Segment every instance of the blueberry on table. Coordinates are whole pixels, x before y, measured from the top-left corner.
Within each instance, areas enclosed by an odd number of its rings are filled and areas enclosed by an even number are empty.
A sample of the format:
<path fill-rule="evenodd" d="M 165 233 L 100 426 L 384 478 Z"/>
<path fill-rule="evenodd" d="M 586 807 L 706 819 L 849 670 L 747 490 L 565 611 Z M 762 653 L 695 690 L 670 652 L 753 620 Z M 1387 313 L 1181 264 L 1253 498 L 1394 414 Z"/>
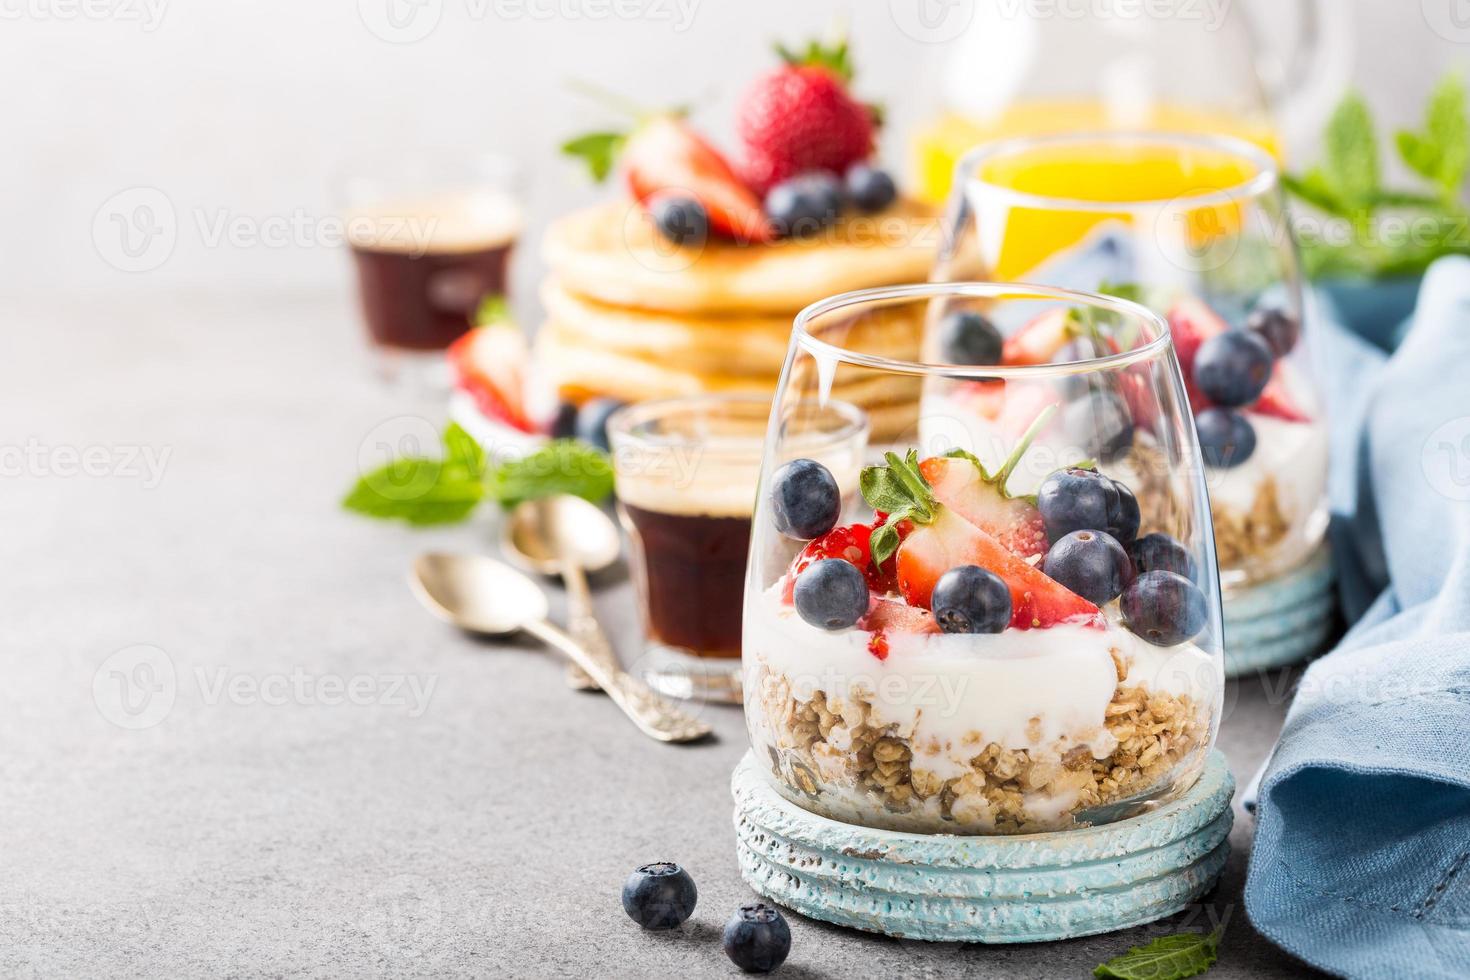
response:
<path fill-rule="evenodd" d="M 880 211 L 888 207 L 896 199 L 897 193 L 895 184 L 891 176 L 881 169 L 868 164 L 857 164 L 848 170 L 845 181 L 847 194 L 849 198 L 859 210 L 870 213 Z"/>
<path fill-rule="evenodd" d="M 768 191 L 764 201 L 764 211 L 777 232 L 785 237 L 798 237 L 811 235 L 832 223 L 842 211 L 844 200 L 842 185 L 831 174 L 815 173 L 795 177 L 776 185 Z"/>
<path fill-rule="evenodd" d="M 1270 381 L 1275 362 L 1275 355 L 1265 339 L 1254 333 L 1235 330 L 1217 335 L 1204 342 L 1197 352 L 1193 369 L 1194 382 L 1199 391 L 1216 406 L 1231 408 L 1246 406 L 1256 401 Z"/>
<path fill-rule="evenodd" d="M 783 535 L 799 540 L 811 540 L 823 536 L 835 527 L 841 511 L 841 494 L 835 478 L 824 465 L 809 459 L 796 459 L 780 467 L 773 476 L 770 491 L 770 498 L 775 526 Z"/>
<path fill-rule="evenodd" d="M 946 315 L 939 325 L 939 356 L 946 363 L 960 365 L 995 365 L 1001 363 L 1003 351 L 1004 340 L 999 330 L 985 317 L 974 311 L 957 311 Z"/>
<path fill-rule="evenodd" d="M 979 566 L 969 565 L 953 568 L 940 578 L 932 593 L 931 608 L 938 624 L 945 633 L 980 634 L 993 634 L 1003 632 L 1010 623 L 1012 612 L 1012 599 L 1009 587 L 999 576 Z"/>
<path fill-rule="evenodd" d="M 1117 492 L 1119 503 L 1118 508 L 1110 513 L 1106 529 L 1126 550 L 1137 538 L 1141 523 L 1141 511 L 1135 496 L 1129 487 L 1114 479 L 1113 484 Z"/>
<path fill-rule="evenodd" d="M 624 406 L 624 402 L 611 398 L 599 398 L 588 402 L 583 406 L 578 414 L 575 431 L 578 438 L 606 452 L 610 449 L 607 431 L 608 420 L 613 413 Z"/>
<path fill-rule="evenodd" d="M 793 601 L 798 614 L 808 624 L 827 631 L 837 631 L 851 628 L 867 613 L 870 602 L 867 579 L 858 567 L 842 559 L 825 559 L 814 563 L 799 574 L 793 590 Z"/>
<path fill-rule="evenodd" d="M 729 959 L 742 971 L 754 973 L 767 973 L 782 965 L 790 951 L 791 937 L 789 926 L 778 910 L 763 903 L 752 903 L 741 906 L 725 925 L 722 936 L 722 946 Z"/>
<path fill-rule="evenodd" d="M 1196 415 L 1195 422 L 1203 458 L 1207 466 L 1218 469 L 1229 469 L 1245 463 L 1254 453 L 1256 446 L 1256 434 L 1250 422 L 1241 414 L 1224 409 L 1208 409 Z"/>
<path fill-rule="evenodd" d="M 1265 340 L 1277 358 L 1284 357 L 1294 349 L 1300 340 L 1301 326 L 1299 319 L 1287 311 L 1277 308 L 1264 308 L 1253 312 L 1247 322 L 1247 328 Z"/>
<path fill-rule="evenodd" d="M 1066 588 L 1097 606 L 1102 606 L 1116 598 L 1123 592 L 1125 581 L 1130 577 L 1131 563 L 1125 551 L 1115 538 L 1105 532 L 1086 530 L 1070 533 L 1051 547 L 1043 560 L 1043 570 L 1046 575 Z"/>
<path fill-rule="evenodd" d="M 1207 619 L 1206 599 L 1200 589 L 1185 576 L 1169 571 L 1153 571 L 1139 576 L 1123 594 L 1121 608 L 1125 625 L 1148 643 L 1162 647 L 1171 647 L 1192 639 L 1204 629 Z"/>
<path fill-rule="evenodd" d="M 568 401 L 561 401 L 558 406 L 556 413 L 550 425 L 550 436 L 554 439 L 574 438 L 576 434 L 579 410 L 575 403 Z"/>
<path fill-rule="evenodd" d="M 624 911 L 644 929 L 658 930 L 675 928 L 689 918 L 695 908 L 698 890 L 689 874 L 676 864 L 669 862 L 659 862 L 642 866 L 631 873 L 623 885 L 621 898 Z"/>
<path fill-rule="evenodd" d="M 1109 390 L 1094 390 L 1085 398 L 1071 401 L 1064 410 L 1064 431 L 1080 440 L 1080 445 L 1087 454 L 1102 462 L 1112 462 L 1127 454 L 1133 445 L 1135 431 L 1129 406 L 1120 394 Z"/>
<path fill-rule="evenodd" d="M 1169 535 L 1161 533 L 1152 533 L 1137 540 L 1128 551 L 1135 570 L 1140 575 L 1156 571 L 1168 571 L 1192 580 L 1196 578 L 1195 561 L 1181 542 Z"/>
<path fill-rule="evenodd" d="M 674 196 L 664 196 L 655 200 L 650 207 L 656 228 L 668 240 L 679 245 L 700 245 L 707 239 L 709 224 L 708 213 L 703 205 L 693 198 Z"/>
<path fill-rule="evenodd" d="M 1038 506 L 1049 540 L 1053 544 L 1072 532 L 1082 530 L 1104 530 L 1112 526 L 1123 510 L 1116 483 L 1092 469 L 1070 468 L 1052 474 L 1043 483 L 1038 492 Z"/>

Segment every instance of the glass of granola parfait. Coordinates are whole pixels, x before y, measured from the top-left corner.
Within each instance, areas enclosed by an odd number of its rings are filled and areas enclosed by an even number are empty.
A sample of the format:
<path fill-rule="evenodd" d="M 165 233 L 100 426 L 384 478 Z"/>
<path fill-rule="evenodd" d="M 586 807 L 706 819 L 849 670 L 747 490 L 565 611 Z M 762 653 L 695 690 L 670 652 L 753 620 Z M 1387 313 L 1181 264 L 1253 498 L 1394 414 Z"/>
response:
<path fill-rule="evenodd" d="M 1175 352 L 1164 319 L 1127 300 L 1046 287 L 958 283 L 891 287 L 836 296 L 800 313 L 770 421 L 755 513 L 744 601 L 743 662 L 747 722 L 755 756 L 785 799 L 834 820 L 905 832 L 981 835 L 1058 831 L 1122 820 L 1183 794 L 1201 773 L 1220 719 L 1223 679 L 1219 588 L 1204 471 Z M 845 384 L 870 384 L 919 401 L 919 421 L 890 444 L 871 445 L 855 499 L 821 461 L 787 451 L 804 413 Z M 922 361 L 897 360 L 863 348 L 863 323 L 899 310 L 923 321 L 937 351 Z M 1043 330 L 1089 338 L 1069 356 L 1009 361 L 1007 350 L 1033 343 Z"/>
<path fill-rule="evenodd" d="M 1303 331 L 1303 303 L 1299 262 L 1273 158 L 1252 144 L 1231 138 L 1167 133 L 1108 133 L 1003 140 L 979 147 L 962 160 L 949 213 L 946 248 L 934 278 L 1017 280 L 1113 294 L 1136 300 L 1168 319 L 1198 434 L 1213 513 L 1221 578 L 1228 590 L 1270 581 L 1304 564 L 1320 546 L 1326 530 L 1327 429 Z M 1006 364 L 1073 360 L 1094 341 L 1072 329 L 1040 330 L 1005 353 Z"/>

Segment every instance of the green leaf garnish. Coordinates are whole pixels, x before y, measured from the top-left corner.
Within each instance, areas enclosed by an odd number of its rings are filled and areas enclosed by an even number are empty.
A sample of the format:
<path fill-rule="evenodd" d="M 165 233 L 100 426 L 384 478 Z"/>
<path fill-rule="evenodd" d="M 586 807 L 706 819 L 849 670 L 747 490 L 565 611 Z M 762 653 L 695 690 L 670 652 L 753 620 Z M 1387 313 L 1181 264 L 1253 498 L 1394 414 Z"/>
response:
<path fill-rule="evenodd" d="M 341 503 L 344 508 L 373 518 L 402 520 L 417 526 L 452 523 L 466 519 L 484 497 L 482 474 L 484 459 L 478 444 L 456 424 L 450 423 L 443 435 L 445 453 L 442 459 L 411 457 L 400 458 L 362 476 Z"/>
<path fill-rule="evenodd" d="M 617 157 L 628 138 L 628 134 L 621 132 L 604 131 L 586 134 L 563 143 L 560 148 L 562 153 L 582 160 L 587 166 L 594 181 L 601 184 L 611 172 Z"/>
<path fill-rule="evenodd" d="M 919 458 L 916 450 L 910 450 L 904 459 L 891 452 L 885 454 L 886 465 L 869 467 L 861 472 L 859 484 L 861 493 L 870 506 L 889 515 L 885 524 L 874 530 L 870 540 L 870 549 L 874 563 L 879 566 L 896 552 L 901 542 L 896 527 L 901 521 L 908 520 L 921 525 L 933 522 L 939 505 L 919 469 Z"/>
<path fill-rule="evenodd" d="M 607 455 L 585 443 L 569 439 L 552 441 L 524 458 L 508 461 L 491 472 L 485 481 L 487 495 L 508 509 L 525 501 L 563 494 L 575 495 L 597 504 L 611 495 L 614 484 L 613 470 Z"/>
<path fill-rule="evenodd" d="M 1430 191 L 1383 187 L 1379 143 L 1370 109 L 1359 95 L 1350 92 L 1334 113 L 1324 134 L 1323 163 L 1299 175 L 1284 175 L 1283 186 L 1290 194 L 1329 216 L 1351 223 L 1350 241 L 1303 240 L 1303 257 L 1310 277 L 1379 278 L 1420 275 L 1436 258 L 1453 254 L 1470 254 L 1470 241 L 1464 232 L 1470 219 L 1463 197 L 1463 186 L 1470 169 L 1470 117 L 1462 76 L 1450 75 L 1437 86 L 1428 103 L 1421 130 L 1395 133 L 1394 145 L 1410 172 L 1429 183 Z M 1388 234 L 1375 223 L 1391 214 L 1401 219 L 1413 234 Z"/>
<path fill-rule="evenodd" d="M 1220 932 L 1179 934 L 1160 938 L 1142 947 L 1137 947 L 1096 967 L 1094 977 L 1110 980 L 1184 980 L 1206 971 L 1217 961 Z"/>
<path fill-rule="evenodd" d="M 491 295 L 483 298 L 477 308 L 473 318 L 475 327 L 482 327 L 502 323 L 511 323 L 513 319 L 507 299 L 504 295 Z"/>

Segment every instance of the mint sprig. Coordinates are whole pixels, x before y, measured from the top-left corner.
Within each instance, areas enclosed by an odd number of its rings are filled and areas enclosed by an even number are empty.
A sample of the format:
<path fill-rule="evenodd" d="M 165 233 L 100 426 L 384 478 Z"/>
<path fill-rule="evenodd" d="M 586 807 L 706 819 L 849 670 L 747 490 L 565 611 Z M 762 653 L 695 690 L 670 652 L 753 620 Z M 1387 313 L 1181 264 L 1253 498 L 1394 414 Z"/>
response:
<path fill-rule="evenodd" d="M 467 518 L 484 497 L 483 473 L 484 455 L 478 444 L 458 425 L 450 423 L 443 434 L 444 454 L 442 459 L 400 457 L 362 476 L 342 501 L 343 508 L 369 517 L 402 520 L 412 525 L 423 526 L 458 522 Z"/>
<path fill-rule="evenodd" d="M 444 432 L 442 458 L 400 457 L 361 477 L 341 502 L 345 509 L 371 518 L 401 521 L 417 527 L 455 523 L 467 520 L 484 500 L 493 500 L 508 509 L 525 501 L 569 493 L 598 504 L 613 491 L 613 471 L 606 455 L 589 445 L 571 439 L 551 442 L 526 456 L 487 469 L 485 455 L 479 444 L 457 424 L 450 422 Z"/>
<path fill-rule="evenodd" d="M 1463 78 L 1455 73 L 1438 84 L 1427 105 L 1422 129 L 1396 132 L 1393 144 L 1407 168 L 1428 184 L 1427 190 L 1384 187 L 1380 143 L 1370 108 L 1358 93 L 1349 93 L 1335 110 L 1324 132 L 1322 162 L 1301 174 L 1283 176 L 1283 186 L 1296 198 L 1331 217 L 1348 221 L 1353 231 L 1352 240 L 1345 243 L 1316 240 L 1302 242 L 1307 271 L 1313 277 L 1379 278 L 1420 275 L 1435 259 L 1447 254 L 1470 254 L 1470 238 L 1465 231 L 1470 220 L 1462 189 L 1470 169 L 1470 119 Z M 1374 223 L 1389 215 L 1412 221 L 1413 234 L 1385 236 Z"/>
<path fill-rule="evenodd" d="M 870 506 L 889 515 L 885 524 L 874 530 L 870 540 L 870 549 L 874 563 L 880 566 L 896 552 L 901 542 L 896 525 L 905 519 L 921 525 L 931 523 L 935 518 L 939 506 L 919 468 L 920 461 L 917 452 L 911 449 L 903 459 L 893 452 L 885 453 L 886 465 L 865 468 L 860 475 L 859 488 L 864 498 Z"/>
<path fill-rule="evenodd" d="M 1102 980 L 1184 980 L 1207 971 L 1217 960 L 1221 934 L 1217 931 L 1212 933 L 1190 933 L 1165 936 L 1142 947 L 1137 947 L 1096 967 L 1093 975 Z"/>
<path fill-rule="evenodd" d="M 600 131 L 582 135 L 564 142 L 560 148 L 562 153 L 581 160 L 586 164 L 595 183 L 602 183 L 612 171 L 618 156 L 628 139 L 629 134 L 624 132 Z"/>

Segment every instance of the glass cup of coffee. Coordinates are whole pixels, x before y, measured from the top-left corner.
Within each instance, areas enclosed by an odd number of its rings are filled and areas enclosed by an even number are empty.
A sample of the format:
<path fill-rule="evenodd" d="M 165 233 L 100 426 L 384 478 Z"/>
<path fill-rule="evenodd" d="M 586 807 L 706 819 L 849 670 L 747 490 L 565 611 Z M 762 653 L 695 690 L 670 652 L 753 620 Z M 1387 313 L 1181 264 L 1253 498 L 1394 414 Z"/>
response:
<path fill-rule="evenodd" d="M 670 696 L 736 703 L 741 701 L 741 643 L 744 587 L 752 518 L 770 414 L 769 399 L 742 395 L 698 395 L 629 405 L 611 416 L 608 427 L 617 487 L 619 515 L 631 541 L 632 564 L 645 636 L 644 654 L 635 666 L 650 686 Z M 867 445 L 868 419 L 860 409 L 843 402 L 831 401 L 795 412 L 785 425 L 799 429 L 781 442 L 786 451 L 823 462 L 837 478 L 846 500 L 854 496 Z"/>
<path fill-rule="evenodd" d="M 385 378 L 393 382 L 407 378 L 433 388 L 448 385 L 448 368 L 441 353 L 470 328 L 483 301 L 508 294 L 511 255 L 524 221 L 518 193 L 518 167 L 507 157 L 442 154 L 401 160 L 375 174 L 347 178 L 344 189 L 344 225 L 356 269 L 363 317 Z"/>

